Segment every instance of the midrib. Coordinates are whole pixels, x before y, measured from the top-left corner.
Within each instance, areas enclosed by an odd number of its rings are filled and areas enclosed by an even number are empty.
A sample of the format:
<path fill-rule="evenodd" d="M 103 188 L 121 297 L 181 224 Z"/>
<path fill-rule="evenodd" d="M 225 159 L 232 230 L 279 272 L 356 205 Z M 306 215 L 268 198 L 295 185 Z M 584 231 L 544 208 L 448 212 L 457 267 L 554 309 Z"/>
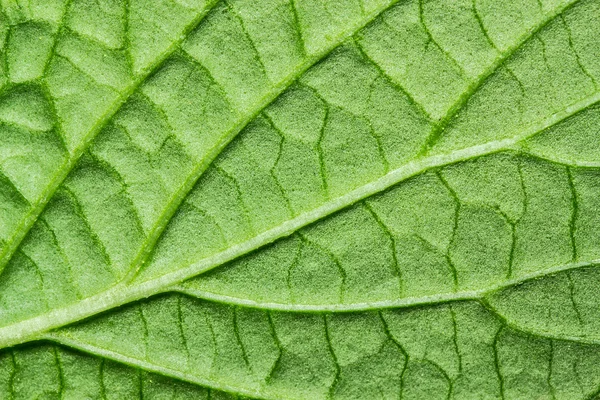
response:
<path fill-rule="evenodd" d="M 186 266 L 172 273 L 136 284 L 120 283 L 106 291 L 66 307 L 54 310 L 46 314 L 9 325 L 0 328 L 0 348 L 6 347 L 41 338 L 46 332 L 131 302 L 164 292 L 172 291 L 176 285 L 203 272 L 207 271 L 290 234 L 339 210 L 386 189 L 404 180 L 433 168 L 437 168 L 497 152 L 514 149 L 520 142 L 533 136 L 600 101 L 600 91 L 580 101 L 553 115 L 540 123 L 531 126 L 516 136 L 504 140 L 494 141 L 444 154 L 430 156 L 414 160 L 374 181 L 309 212 L 303 214 L 248 240 L 191 265 Z"/>
<path fill-rule="evenodd" d="M 312 66 L 324 59 L 343 43 L 369 24 L 400 0 L 389 0 L 387 3 L 353 25 L 351 25 L 332 40 L 330 44 L 311 56 L 307 57 L 305 61 L 298 65 L 294 71 L 271 88 L 267 94 L 262 97 L 253 105 L 249 109 L 253 111 L 245 115 L 237 121 L 233 127 L 226 131 L 212 148 L 206 154 L 200 163 L 196 165 L 181 187 L 171 195 L 159 217 L 153 225 L 148 236 L 141 245 L 140 249 L 131 265 L 131 269 L 122 282 L 129 282 L 135 278 L 146 261 L 155 245 L 162 235 L 169 222 L 185 198 L 193 188 L 200 177 L 229 143 L 253 120 L 271 104 L 302 75 Z"/>
<path fill-rule="evenodd" d="M 295 71 L 272 88 L 270 92 L 262 98 L 251 108 L 255 111 L 238 121 L 230 130 L 226 131 L 213 148 L 208 151 L 202 162 L 197 165 L 179 189 L 172 194 L 158 219 L 154 223 L 147 238 L 143 242 L 131 265 L 130 272 L 124 277 L 123 282 L 130 282 L 134 280 L 146 263 L 151 252 L 163 233 L 174 214 L 200 177 L 214 160 L 239 132 L 254 119 L 313 65 L 325 58 L 345 41 L 368 25 L 384 12 L 400 0 L 392 0 L 381 6 L 357 24 L 342 32 L 333 40 L 330 45 L 307 59 L 297 67 Z M 559 15 L 582 0 L 571 0 L 546 15 L 540 22 L 518 38 L 515 43 L 490 64 L 484 71 L 454 103 L 442 120 L 434 127 L 427 140 L 425 151 L 432 143 L 432 136 L 436 140 L 452 118 L 459 112 L 478 89 L 502 64 L 530 38 L 546 26 Z M 428 156 L 427 152 L 418 155 Z"/>
<path fill-rule="evenodd" d="M 390 0 L 353 25 L 349 25 L 347 29 L 334 38 L 329 45 L 305 60 L 293 73 L 273 87 L 269 93 L 258 101 L 255 106 L 250 108 L 255 111 L 238 121 L 231 129 L 227 131 L 196 167 L 177 191 L 170 196 L 164 209 L 154 224 L 135 257 L 129 274 L 124 278 L 123 283 L 132 280 L 144 263 L 172 217 L 185 197 L 189 193 L 200 176 L 230 141 L 251 121 L 255 118 L 300 76 L 313 65 L 326 57 L 346 40 L 358 32 L 400 0 Z M 62 182 L 64 181 L 92 140 L 110 120 L 126 101 L 145 81 L 147 77 L 160 68 L 166 59 L 175 52 L 189 35 L 201 22 L 208 13 L 219 1 L 213 0 L 212 4 L 196 17 L 185 29 L 183 34 L 130 86 L 119 97 L 88 133 L 80 146 L 73 150 L 72 154 L 60 168 L 34 205 L 22 220 L 0 253 L 0 272 L 9 261 Z"/>
<path fill-rule="evenodd" d="M 203 19 L 218 2 L 218 0 L 211 0 L 207 6 L 185 27 L 180 37 L 176 40 L 148 66 L 141 71 L 137 78 L 125 89 L 85 135 L 77 147 L 72 150 L 65 161 L 59 168 L 39 197 L 32 203 L 32 207 L 22 219 L 6 242 L 6 246 L 0 251 L 0 273 L 10 260 L 21 243 L 60 186 L 75 166 L 78 160 L 96 137 L 128 99 L 132 96 L 151 74 L 158 70 L 169 57 L 175 52 L 194 29 L 200 24 Z"/>

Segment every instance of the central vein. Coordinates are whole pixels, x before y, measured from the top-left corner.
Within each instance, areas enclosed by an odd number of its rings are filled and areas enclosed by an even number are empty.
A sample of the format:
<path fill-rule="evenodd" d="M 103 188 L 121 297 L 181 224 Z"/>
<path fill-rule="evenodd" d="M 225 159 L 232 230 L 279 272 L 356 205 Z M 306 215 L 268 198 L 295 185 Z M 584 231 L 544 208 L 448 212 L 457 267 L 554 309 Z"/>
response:
<path fill-rule="evenodd" d="M 184 266 L 173 272 L 151 280 L 128 284 L 123 282 L 106 291 L 63 308 L 56 309 L 45 314 L 0 328 L 0 348 L 38 339 L 49 331 L 131 302 L 163 292 L 171 291 L 174 285 L 243 255 L 290 234 L 335 212 L 425 171 L 501 151 L 514 149 L 520 142 L 534 136 L 552 126 L 600 101 L 600 91 L 555 114 L 538 124 L 533 125 L 516 136 L 442 154 L 416 159 L 370 183 L 356 189 L 318 208 L 303 214 L 246 241 L 190 265 Z"/>
<path fill-rule="evenodd" d="M 387 4 L 339 34 L 328 47 L 306 59 L 293 73 L 273 87 L 269 94 L 258 100 L 253 108 L 254 112 L 241 119 L 232 128 L 228 130 L 195 168 L 185 182 L 171 197 L 134 260 L 130 274 L 121 282 L 106 291 L 59 309 L 0 328 L 0 348 L 40 338 L 47 331 L 69 324 L 130 302 L 173 289 L 174 285 L 225 263 L 292 233 L 331 214 L 427 170 L 501 151 L 515 148 L 519 142 L 531 137 L 586 108 L 600 101 L 600 93 L 593 94 L 540 122 L 532 125 L 513 137 L 486 143 L 445 153 L 427 154 L 415 159 L 375 180 L 308 212 L 299 215 L 246 241 L 190 265 L 182 265 L 173 272 L 162 276 L 141 282 L 134 279 L 162 234 L 167 224 L 187 194 L 200 176 L 222 150 L 243 128 L 292 84 L 299 76 L 349 38 L 395 4 L 399 0 L 391 0 Z M 493 73 L 512 52 L 555 17 L 579 0 L 574 0 L 542 21 L 522 38 L 517 45 L 491 65 L 467 94 L 457 99 L 456 106 L 451 108 L 446 119 L 450 120 L 489 75 Z"/>

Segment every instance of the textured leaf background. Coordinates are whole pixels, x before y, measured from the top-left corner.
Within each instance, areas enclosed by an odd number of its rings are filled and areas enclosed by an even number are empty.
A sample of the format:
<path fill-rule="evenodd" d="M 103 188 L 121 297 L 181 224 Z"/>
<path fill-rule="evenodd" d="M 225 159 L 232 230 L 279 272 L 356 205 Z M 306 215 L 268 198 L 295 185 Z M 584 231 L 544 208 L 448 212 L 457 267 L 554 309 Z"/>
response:
<path fill-rule="evenodd" d="M 600 389 L 600 0 L 0 0 L 0 399 L 493 399 L 594 399 Z"/>

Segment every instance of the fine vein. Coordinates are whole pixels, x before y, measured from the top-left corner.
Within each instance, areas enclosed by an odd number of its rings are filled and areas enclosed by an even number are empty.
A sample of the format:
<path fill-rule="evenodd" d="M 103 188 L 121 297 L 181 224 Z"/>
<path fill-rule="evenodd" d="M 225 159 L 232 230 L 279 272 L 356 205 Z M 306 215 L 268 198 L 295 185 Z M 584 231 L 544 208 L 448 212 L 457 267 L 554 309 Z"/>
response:
<path fill-rule="evenodd" d="M 304 213 L 246 241 L 168 274 L 146 281 L 131 283 L 122 282 L 103 292 L 66 307 L 57 309 L 42 315 L 0 328 L 0 348 L 36 339 L 48 331 L 80 320 L 121 305 L 167 291 L 173 286 L 200 273 L 214 268 L 283 237 L 288 236 L 303 227 L 374 194 L 378 193 L 406 179 L 431 169 L 493 153 L 513 149 L 519 142 L 537 134 L 599 101 L 600 92 L 578 102 L 538 124 L 533 125 L 514 137 L 454 151 L 446 154 L 434 155 L 414 160 L 374 181 L 337 198 L 330 202 L 309 212 Z"/>
<path fill-rule="evenodd" d="M 91 143 L 96 135 L 103 129 L 122 106 L 146 80 L 152 74 L 160 68 L 169 56 L 174 53 L 188 36 L 201 22 L 217 1 L 213 1 L 211 5 L 207 7 L 194 18 L 191 23 L 186 26 L 181 36 L 176 40 L 146 68 L 141 71 L 137 78 L 119 95 L 115 101 L 92 127 L 83 138 L 80 144 L 71 151 L 67 158 L 57 171 L 36 201 L 32 202 L 32 206 L 8 239 L 5 246 L 0 252 L 0 272 L 9 261 L 46 206 L 57 190 L 75 166 L 77 161 L 82 155 Z"/>

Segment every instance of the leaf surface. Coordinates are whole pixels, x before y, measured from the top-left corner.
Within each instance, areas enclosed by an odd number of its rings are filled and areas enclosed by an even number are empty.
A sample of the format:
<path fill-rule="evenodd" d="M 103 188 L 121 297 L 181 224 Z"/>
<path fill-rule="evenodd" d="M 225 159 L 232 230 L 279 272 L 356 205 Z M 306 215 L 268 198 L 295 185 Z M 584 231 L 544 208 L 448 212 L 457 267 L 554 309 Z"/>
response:
<path fill-rule="evenodd" d="M 104 359 L 94 357 L 78 352 L 47 344 L 38 344 L 3 351 L 0 355 L 0 393 L 3 398 L 27 399 L 32 398 L 103 399 L 110 398 L 123 399 L 140 397 L 145 399 L 202 400 L 244 400 L 244 398 L 170 379 L 160 375 L 149 373 L 143 370 L 129 367 Z"/>
<path fill-rule="evenodd" d="M 4 172 L 5 258 L 10 259 L 0 279 L 0 343 L 4 348 L 40 339 L 60 344 L 56 348 L 30 344 L 33 353 L 62 353 L 67 346 L 92 355 L 72 355 L 73 366 L 108 359 L 204 387 L 260 398 L 587 398 L 599 391 L 597 265 L 600 261 L 600 184 L 599 29 L 600 3 L 590 0 L 547 2 L 291 1 L 235 1 L 200 4 L 182 14 L 182 23 L 161 17 L 163 4 L 74 2 L 58 7 L 55 20 L 41 23 L 35 7 L 5 7 L 7 62 L 3 127 L 29 141 L 43 130 L 45 144 L 60 137 L 68 153 L 63 164 L 43 170 L 60 177 L 27 182 L 43 195 L 33 202 L 24 194 L 28 186 Z M 81 125 L 75 152 L 71 152 L 56 93 L 47 90 L 53 70 L 35 69 L 41 53 L 27 53 L 11 61 L 19 39 L 35 33 L 53 44 L 43 60 L 59 60 L 62 40 L 72 33 L 79 41 L 93 37 L 123 55 L 131 78 L 114 100 L 94 116 L 66 107 L 94 127 Z M 98 73 L 96 79 L 115 83 L 119 69 L 109 61 L 95 66 L 93 55 L 104 56 L 88 46 L 78 50 L 79 73 Z M 132 40 L 135 25 L 157 49 Z M 30 161 L 50 154 L 27 145 Z M 11 155 L 16 145 L 7 139 L 0 150 Z M 15 361 L 2 371 L 14 376 Z M 166 1 L 164 7 L 192 7 Z M 110 24 L 122 23 L 122 37 Z M 165 377 L 165 388 L 179 384 Z M 75 21 L 87 15 L 90 26 Z M 197 389 L 199 399 L 210 389 Z M 138 8 L 155 16 L 135 14 Z M 90 88 L 84 95 L 98 97 Z"/>
<path fill-rule="evenodd" d="M 0 182 L 2 186 L 0 246 L 0 269 L 4 267 L 59 186 L 73 168 L 91 141 L 105 126 L 119 108 L 172 53 L 177 50 L 186 36 L 202 19 L 215 1 L 195 1 L 188 4 L 177 4 L 166 1 L 125 4 L 114 2 L 104 4 L 80 0 L 40 1 L 23 4 L 8 1 L 3 5 L 1 26 L 3 51 L 3 66 L 0 72 L 0 117 L 3 139 L 0 151 Z M 161 13 L 170 13 L 171 21 L 165 21 L 160 18 Z"/>

